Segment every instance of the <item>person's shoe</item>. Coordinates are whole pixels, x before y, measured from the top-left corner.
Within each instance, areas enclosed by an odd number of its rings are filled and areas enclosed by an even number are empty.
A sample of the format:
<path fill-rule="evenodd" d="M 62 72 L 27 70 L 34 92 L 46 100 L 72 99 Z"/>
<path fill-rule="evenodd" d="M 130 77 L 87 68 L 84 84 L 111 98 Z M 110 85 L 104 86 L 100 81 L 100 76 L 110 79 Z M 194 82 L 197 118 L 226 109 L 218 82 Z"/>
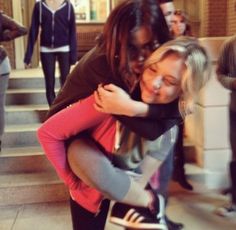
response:
<path fill-rule="evenodd" d="M 216 214 L 223 217 L 227 217 L 231 218 L 234 217 L 235 219 L 236 215 L 236 205 L 230 204 L 222 207 L 218 207 L 215 211 Z"/>
<path fill-rule="evenodd" d="M 147 208 L 145 208 L 134 206 L 116 202 L 113 206 L 111 212 L 110 218 L 109 218 L 111 223 L 115 224 L 120 225 L 126 228 L 137 229 L 155 229 L 166 230 L 167 228 L 162 211 L 157 211 L 157 209 L 154 211 Z M 158 200 L 157 205 L 158 209 L 162 209 L 163 206 L 164 208 L 164 200 L 162 196 L 157 196 L 159 197 L 155 200 Z"/>
<path fill-rule="evenodd" d="M 166 224 L 168 228 L 168 230 L 180 230 L 184 228 L 184 225 L 181 223 L 175 222 L 171 220 L 166 216 L 165 217 Z"/>

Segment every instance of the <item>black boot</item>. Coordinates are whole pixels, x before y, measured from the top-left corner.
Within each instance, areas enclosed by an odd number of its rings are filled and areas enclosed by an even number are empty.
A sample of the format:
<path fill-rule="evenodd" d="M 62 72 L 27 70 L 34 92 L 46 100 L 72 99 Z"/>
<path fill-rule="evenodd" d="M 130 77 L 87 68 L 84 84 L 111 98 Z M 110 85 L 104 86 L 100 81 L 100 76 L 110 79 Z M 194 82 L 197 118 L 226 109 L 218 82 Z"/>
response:
<path fill-rule="evenodd" d="M 179 130 L 177 140 L 174 149 L 174 163 L 173 180 L 179 183 L 184 189 L 189 190 L 193 190 L 193 186 L 188 182 L 185 174 L 184 163 L 185 165 L 185 160 L 183 144 L 183 139 L 184 125 L 182 124 L 179 125 Z"/>

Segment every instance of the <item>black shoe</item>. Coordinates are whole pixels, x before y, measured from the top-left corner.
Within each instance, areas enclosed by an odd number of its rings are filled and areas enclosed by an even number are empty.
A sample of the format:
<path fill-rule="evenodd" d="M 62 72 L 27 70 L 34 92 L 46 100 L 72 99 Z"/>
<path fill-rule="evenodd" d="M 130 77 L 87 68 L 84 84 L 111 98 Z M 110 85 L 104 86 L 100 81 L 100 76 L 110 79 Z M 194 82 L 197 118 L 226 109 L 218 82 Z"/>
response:
<path fill-rule="evenodd" d="M 180 230 L 184 228 L 184 225 L 181 223 L 175 222 L 171 220 L 166 216 L 165 215 L 165 219 L 168 229 L 169 230 Z"/>
<path fill-rule="evenodd" d="M 143 208 L 116 202 L 113 206 L 111 212 L 110 218 L 110 222 L 114 223 L 115 224 L 120 225 L 126 228 L 137 229 L 158 229 L 162 230 L 162 229 L 166 230 L 167 228 L 165 221 L 163 217 L 163 214 L 159 213 L 153 213 L 147 208 Z M 159 206 L 163 206 L 164 208 L 164 199 L 158 197 L 159 201 Z"/>

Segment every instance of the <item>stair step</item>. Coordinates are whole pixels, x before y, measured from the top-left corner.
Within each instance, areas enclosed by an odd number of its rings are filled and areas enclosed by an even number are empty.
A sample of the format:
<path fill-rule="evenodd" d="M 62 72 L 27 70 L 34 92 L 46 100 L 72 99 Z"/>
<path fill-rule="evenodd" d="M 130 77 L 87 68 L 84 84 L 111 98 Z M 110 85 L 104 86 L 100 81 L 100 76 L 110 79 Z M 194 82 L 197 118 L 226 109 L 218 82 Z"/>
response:
<path fill-rule="evenodd" d="M 7 90 L 6 97 L 6 105 L 16 105 L 35 104 L 47 104 L 45 89 L 31 89 L 24 88 L 20 89 L 11 89 Z M 56 93 L 60 90 L 58 89 L 59 88 L 55 89 L 55 93 Z"/>
<path fill-rule="evenodd" d="M 44 121 L 49 107 L 46 105 L 13 105 L 9 106 L 6 106 L 5 113 L 5 120 L 6 126 L 10 125 L 19 124 L 24 124 L 41 123 Z"/>
<path fill-rule="evenodd" d="M 31 146 L 37 146 L 39 145 L 36 134 L 36 130 L 39 128 L 40 124 L 24 124 L 22 125 L 10 125 L 6 126 L 4 136 L 3 134 L 2 143 L 2 148 L 16 147 Z"/>
<path fill-rule="evenodd" d="M 35 173 L 13 174 L 4 174 L 0 175 L 0 206 L 8 205 L 25 204 L 43 202 L 61 201 L 68 200 L 68 192 L 66 188 L 62 182 L 58 179 L 57 175 L 53 172 L 47 172 L 45 173 Z"/>
<path fill-rule="evenodd" d="M 8 89 L 20 89 L 24 88 L 29 89 L 45 89 L 45 84 L 44 80 L 41 76 L 39 77 L 35 77 L 31 76 L 33 77 L 16 78 L 12 78 L 12 76 L 9 80 Z M 60 87 L 59 78 L 56 78 L 55 85 L 55 87 L 59 88 Z"/>
<path fill-rule="evenodd" d="M 6 105 L 17 105 L 34 104 L 47 104 L 46 98 L 45 91 L 44 89 L 21 89 L 15 90 L 8 90 L 6 96 Z"/>
<path fill-rule="evenodd" d="M 41 148 L 42 147 L 23 147 L 19 148 L 13 148 L 3 149 L 1 153 L 0 154 L 0 173 L 24 173 L 41 172 L 52 171 L 54 170 L 50 163 L 47 159 Z"/>

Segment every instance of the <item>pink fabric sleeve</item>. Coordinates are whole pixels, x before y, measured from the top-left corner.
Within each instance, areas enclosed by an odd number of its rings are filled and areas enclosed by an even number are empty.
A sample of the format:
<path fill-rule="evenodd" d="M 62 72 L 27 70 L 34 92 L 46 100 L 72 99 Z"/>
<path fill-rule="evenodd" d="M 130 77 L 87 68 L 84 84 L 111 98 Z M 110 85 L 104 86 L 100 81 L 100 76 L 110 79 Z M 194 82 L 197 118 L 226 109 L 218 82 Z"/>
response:
<path fill-rule="evenodd" d="M 60 111 L 43 123 L 41 127 L 37 130 L 38 139 L 48 159 L 52 164 L 56 171 L 58 175 L 70 189 L 75 189 L 79 187 L 80 181 L 72 172 L 67 161 L 66 152 L 64 141 L 70 137 L 79 133 L 82 131 L 95 127 L 99 124 L 106 118 L 110 115 L 101 113 L 94 109 L 93 104 L 95 103 L 93 95 L 68 107 Z"/>

